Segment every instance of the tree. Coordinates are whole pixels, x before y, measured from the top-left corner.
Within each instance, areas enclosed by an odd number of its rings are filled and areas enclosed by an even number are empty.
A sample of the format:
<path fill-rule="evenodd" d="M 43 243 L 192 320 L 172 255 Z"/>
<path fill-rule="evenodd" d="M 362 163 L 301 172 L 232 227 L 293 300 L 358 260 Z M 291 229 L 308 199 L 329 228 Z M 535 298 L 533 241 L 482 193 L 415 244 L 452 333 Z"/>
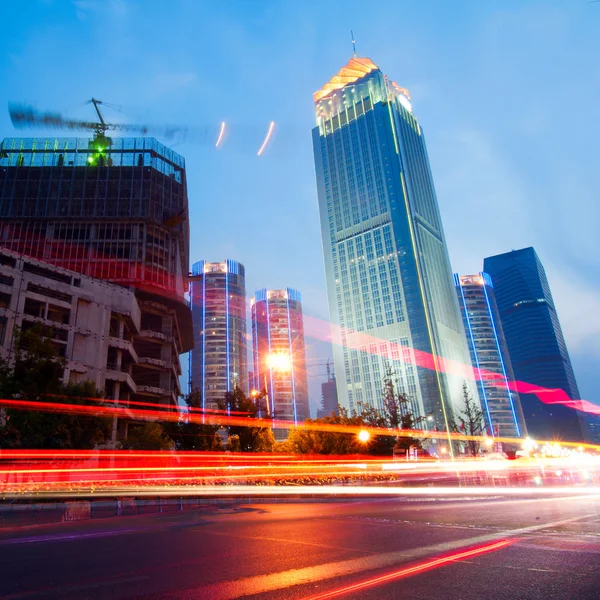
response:
<path fill-rule="evenodd" d="M 276 442 L 272 429 L 268 428 L 263 428 L 258 434 L 255 441 L 254 450 L 257 452 L 272 452 Z"/>
<path fill-rule="evenodd" d="M 25 331 L 19 329 L 15 331 L 13 345 L 14 350 L 12 366 L 4 362 L 0 366 L 0 392 L 4 398 L 30 400 L 44 402 L 62 402 L 73 404 L 88 404 L 87 397 L 101 398 L 104 392 L 96 389 L 94 383 L 63 384 L 62 378 L 66 361 L 57 355 L 56 349 L 44 328 L 37 326 Z M 110 435 L 110 419 L 97 415 L 88 416 L 64 413 L 51 413 L 34 410 L 24 410 L 8 409 L 1 429 L 0 447 L 9 448 L 82 449 L 91 449 L 104 442 Z"/>
<path fill-rule="evenodd" d="M 183 412 L 179 420 L 175 422 L 167 422 L 163 425 L 165 432 L 173 441 L 177 450 L 196 451 L 215 451 L 223 449 L 221 438 L 218 434 L 219 425 L 200 423 L 197 421 L 198 415 L 191 411 L 187 413 Z M 194 389 L 188 395 L 183 398 L 189 410 L 201 408 L 202 404 L 200 390 Z M 190 419 L 191 415 L 195 419 Z"/>
<path fill-rule="evenodd" d="M 346 409 L 340 406 L 338 415 L 333 414 L 327 417 L 316 419 L 307 419 L 305 424 L 353 426 L 353 431 L 348 433 L 315 429 L 309 429 L 301 427 L 290 430 L 286 450 L 296 454 L 328 454 L 335 455 L 364 453 L 368 447 L 359 442 L 354 431 L 354 426 L 365 426 L 364 420 L 358 416 L 351 417 Z"/>
<path fill-rule="evenodd" d="M 415 429 L 423 423 L 423 417 L 415 417 L 409 396 L 400 391 L 397 381 L 394 381 L 394 373 L 388 364 L 384 378 L 383 401 L 384 415 L 390 428 L 406 430 Z M 418 438 L 403 436 L 397 436 L 394 448 L 397 451 L 406 451 L 413 447 L 420 449 L 422 446 L 421 442 Z"/>
<path fill-rule="evenodd" d="M 484 413 L 472 397 L 468 389 L 466 382 L 463 382 L 463 397 L 464 407 L 461 413 L 458 417 L 460 424 L 459 429 L 459 433 L 463 433 L 470 436 L 482 436 L 485 430 Z M 480 443 L 476 440 L 467 440 L 466 444 L 471 456 L 475 456 L 479 453 Z"/>
<path fill-rule="evenodd" d="M 175 446 L 174 442 L 167 436 L 161 424 L 157 422 L 148 422 L 142 425 L 130 425 L 129 429 L 128 436 L 122 444 L 123 449 L 140 450 L 172 450 Z"/>
<path fill-rule="evenodd" d="M 218 401 L 219 408 L 224 411 L 229 411 L 237 417 L 252 419 L 256 419 L 258 414 L 264 412 L 262 404 L 266 396 L 266 392 L 261 394 L 256 398 L 246 396 L 242 389 L 236 386 L 234 392 L 227 392 L 222 400 Z M 259 426 L 249 423 L 248 426 L 238 425 L 228 425 L 226 428 L 228 432 L 229 436 L 239 436 L 240 451 L 248 452 L 251 451 L 256 451 L 260 439 L 264 439 L 265 429 L 269 429 L 267 420 L 264 426 Z"/>
<path fill-rule="evenodd" d="M 239 435 L 235 434 L 229 436 L 226 447 L 227 451 L 232 452 L 240 452 L 241 445 L 240 443 L 240 439 Z"/>

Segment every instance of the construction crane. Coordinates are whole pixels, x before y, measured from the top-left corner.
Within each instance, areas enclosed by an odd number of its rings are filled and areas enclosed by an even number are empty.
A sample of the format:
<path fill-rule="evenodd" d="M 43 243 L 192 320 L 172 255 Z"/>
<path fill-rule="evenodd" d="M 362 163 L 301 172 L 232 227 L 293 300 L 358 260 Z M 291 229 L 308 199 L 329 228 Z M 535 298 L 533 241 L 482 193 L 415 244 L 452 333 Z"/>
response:
<path fill-rule="evenodd" d="M 98 117 L 98 121 L 90 121 L 67 118 L 58 113 L 47 111 L 39 111 L 30 106 L 19 104 L 9 104 L 9 114 L 14 127 L 18 129 L 29 128 L 46 128 L 57 129 L 86 130 L 94 132 L 92 145 L 104 149 L 109 147 L 113 141 L 107 135 L 108 131 L 120 131 L 145 136 L 152 133 L 168 140 L 179 134 L 186 134 L 188 130 L 186 127 L 155 127 L 147 125 L 142 125 L 119 123 L 106 123 L 99 106 L 114 106 L 97 99 L 93 98 L 86 103 L 93 105 Z"/>
<path fill-rule="evenodd" d="M 327 381 L 331 381 L 335 378 L 332 375 L 333 367 L 331 359 L 327 358 L 326 362 L 321 362 L 311 363 L 307 365 L 307 370 L 316 367 L 320 367 L 325 366 L 327 374 Z M 322 374 L 316 374 L 307 376 L 310 378 L 322 377 Z"/>

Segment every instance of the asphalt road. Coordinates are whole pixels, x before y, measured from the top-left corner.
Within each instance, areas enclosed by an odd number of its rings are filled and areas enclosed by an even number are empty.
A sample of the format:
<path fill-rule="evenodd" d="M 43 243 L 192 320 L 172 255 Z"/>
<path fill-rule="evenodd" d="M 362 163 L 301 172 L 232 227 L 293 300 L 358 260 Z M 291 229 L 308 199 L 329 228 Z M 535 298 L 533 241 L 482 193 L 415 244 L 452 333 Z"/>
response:
<path fill-rule="evenodd" d="M 222 508 L 209 508 L 162 515 L 124 517 L 0 531 L 0 598 L 7 599 L 58 598 L 62 600 L 106 599 L 189 600 L 248 597 L 266 599 L 295 599 L 317 597 L 376 599 L 582 599 L 600 598 L 600 497 L 581 496 L 541 498 L 474 497 L 448 498 L 435 497 L 252 505 L 241 503 Z M 342 594 L 346 586 L 356 587 Z"/>

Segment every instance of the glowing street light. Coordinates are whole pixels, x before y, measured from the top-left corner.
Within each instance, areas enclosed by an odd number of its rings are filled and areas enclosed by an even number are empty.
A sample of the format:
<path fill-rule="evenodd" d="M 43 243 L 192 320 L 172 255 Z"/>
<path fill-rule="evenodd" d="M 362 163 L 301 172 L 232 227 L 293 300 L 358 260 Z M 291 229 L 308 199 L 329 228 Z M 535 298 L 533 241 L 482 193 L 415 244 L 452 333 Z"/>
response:
<path fill-rule="evenodd" d="M 366 430 L 362 430 L 357 434 L 358 440 L 362 443 L 367 443 L 371 437 L 370 433 Z"/>
<path fill-rule="evenodd" d="M 492 447 L 494 442 L 492 438 L 486 437 L 485 442 L 486 447 L 490 448 Z"/>
<path fill-rule="evenodd" d="M 260 392 L 258 390 L 254 389 L 250 392 L 251 397 L 256 399 L 260 394 Z"/>
<path fill-rule="evenodd" d="M 283 372 L 291 370 L 291 360 L 289 354 L 282 352 L 276 352 L 268 355 L 267 358 L 267 363 L 270 369 L 276 371 L 281 371 Z"/>

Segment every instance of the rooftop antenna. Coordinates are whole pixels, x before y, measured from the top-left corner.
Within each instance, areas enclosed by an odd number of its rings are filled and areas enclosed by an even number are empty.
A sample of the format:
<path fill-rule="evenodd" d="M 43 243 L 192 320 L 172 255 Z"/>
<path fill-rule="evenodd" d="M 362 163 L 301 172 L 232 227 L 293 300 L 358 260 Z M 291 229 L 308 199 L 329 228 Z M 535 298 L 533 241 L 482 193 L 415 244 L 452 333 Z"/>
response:
<path fill-rule="evenodd" d="M 351 31 L 352 42 L 353 48 L 353 55 L 355 59 L 356 57 L 356 48 L 354 34 L 352 30 Z"/>

